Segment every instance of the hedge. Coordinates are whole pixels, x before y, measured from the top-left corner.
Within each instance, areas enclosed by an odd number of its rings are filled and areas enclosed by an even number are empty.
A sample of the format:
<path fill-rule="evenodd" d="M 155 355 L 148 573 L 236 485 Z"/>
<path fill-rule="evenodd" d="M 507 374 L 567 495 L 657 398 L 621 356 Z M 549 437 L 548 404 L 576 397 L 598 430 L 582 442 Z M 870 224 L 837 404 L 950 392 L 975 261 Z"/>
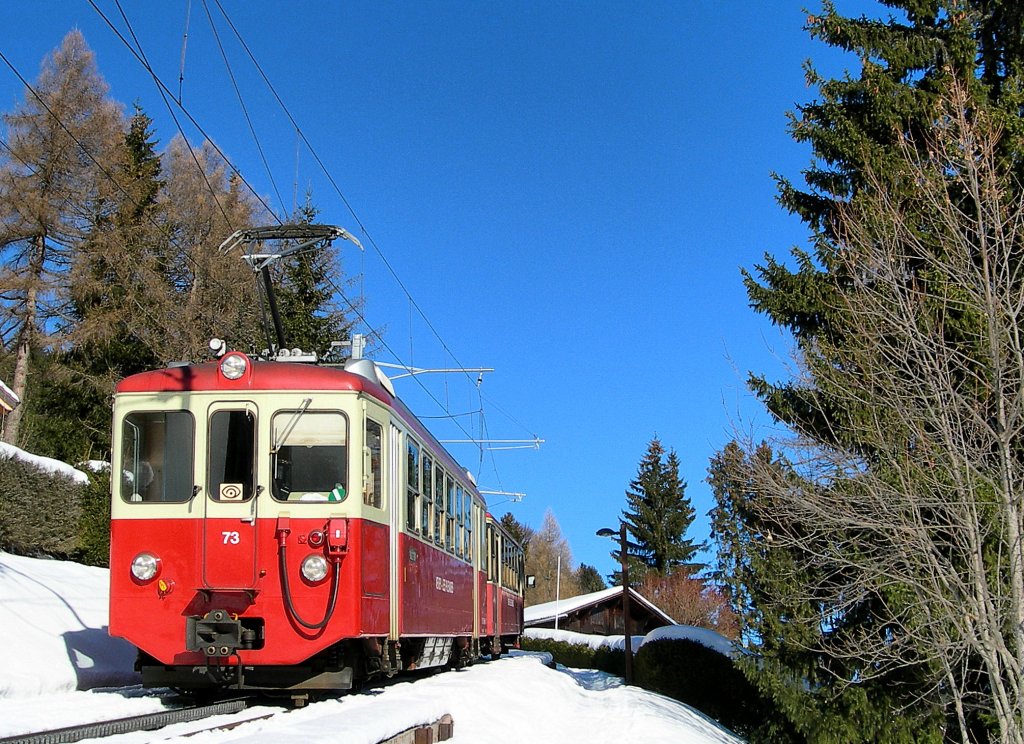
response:
<path fill-rule="evenodd" d="M 99 566 L 107 566 L 109 559 L 109 475 L 101 473 L 92 473 L 88 484 L 78 483 L 66 474 L 46 472 L 19 458 L 0 456 L 0 550 L 20 555 L 53 557 Z"/>

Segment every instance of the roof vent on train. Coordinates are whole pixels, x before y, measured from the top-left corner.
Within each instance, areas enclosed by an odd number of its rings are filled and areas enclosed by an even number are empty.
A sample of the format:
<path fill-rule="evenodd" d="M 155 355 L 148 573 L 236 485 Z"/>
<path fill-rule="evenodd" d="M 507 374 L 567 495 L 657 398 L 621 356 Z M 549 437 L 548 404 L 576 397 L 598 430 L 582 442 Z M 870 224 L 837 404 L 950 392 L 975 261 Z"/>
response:
<path fill-rule="evenodd" d="M 307 352 L 299 348 L 288 349 L 283 347 L 282 349 L 277 350 L 275 358 L 278 361 L 313 363 L 317 362 L 317 356 L 316 352 Z"/>
<path fill-rule="evenodd" d="M 397 396 L 391 381 L 372 360 L 365 358 L 349 358 L 344 365 L 344 369 L 349 372 L 363 377 L 379 384 L 393 396 Z"/>

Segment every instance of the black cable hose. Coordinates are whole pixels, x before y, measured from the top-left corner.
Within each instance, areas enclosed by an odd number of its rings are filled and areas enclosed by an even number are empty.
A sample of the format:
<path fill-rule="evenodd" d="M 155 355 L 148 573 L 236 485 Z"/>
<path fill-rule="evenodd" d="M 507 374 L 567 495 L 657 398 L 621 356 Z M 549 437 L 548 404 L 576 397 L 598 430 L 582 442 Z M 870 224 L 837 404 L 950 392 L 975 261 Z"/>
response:
<path fill-rule="evenodd" d="M 291 617 L 302 626 L 310 630 L 319 630 L 325 627 L 333 615 L 338 594 L 340 570 L 339 561 L 332 559 L 333 573 L 330 599 L 323 620 L 318 623 L 309 623 L 300 616 L 293 605 L 289 585 L 286 557 L 286 547 L 282 540 L 279 553 L 280 559 L 280 569 L 283 595 L 286 607 Z"/>

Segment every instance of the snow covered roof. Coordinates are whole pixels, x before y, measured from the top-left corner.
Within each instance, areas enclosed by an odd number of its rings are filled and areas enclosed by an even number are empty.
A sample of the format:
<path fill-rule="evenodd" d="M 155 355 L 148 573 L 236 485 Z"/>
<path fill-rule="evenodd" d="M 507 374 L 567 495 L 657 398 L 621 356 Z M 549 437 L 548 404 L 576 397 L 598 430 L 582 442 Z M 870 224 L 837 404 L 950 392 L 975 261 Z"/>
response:
<path fill-rule="evenodd" d="M 0 409 L 8 412 L 14 409 L 20 402 L 20 398 L 0 379 Z"/>
<path fill-rule="evenodd" d="M 568 614 L 619 596 L 623 591 L 621 587 L 611 587 L 600 591 L 559 600 L 526 607 L 524 611 L 524 620 L 525 626 L 538 625 L 555 619 L 557 613 L 559 620 Z M 663 611 L 636 591 L 633 587 L 630 587 L 630 599 L 637 602 L 662 619 L 669 625 L 676 625 L 675 621 Z"/>

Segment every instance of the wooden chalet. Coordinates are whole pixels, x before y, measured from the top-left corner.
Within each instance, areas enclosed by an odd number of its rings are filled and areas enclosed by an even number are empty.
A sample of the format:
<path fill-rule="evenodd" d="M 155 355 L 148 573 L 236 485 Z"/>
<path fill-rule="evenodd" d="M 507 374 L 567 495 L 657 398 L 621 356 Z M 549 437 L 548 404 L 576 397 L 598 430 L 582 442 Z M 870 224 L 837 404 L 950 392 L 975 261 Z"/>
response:
<path fill-rule="evenodd" d="M 624 635 L 623 591 L 621 587 L 612 587 L 601 591 L 526 607 L 524 611 L 524 627 L 555 628 L 556 616 L 558 629 L 593 635 Z M 630 592 L 630 635 L 645 635 L 654 629 L 677 624 L 671 617 L 631 587 Z"/>
<path fill-rule="evenodd" d="M 0 425 L 6 421 L 6 417 L 13 409 L 19 405 L 20 401 L 19 397 L 0 379 Z"/>

